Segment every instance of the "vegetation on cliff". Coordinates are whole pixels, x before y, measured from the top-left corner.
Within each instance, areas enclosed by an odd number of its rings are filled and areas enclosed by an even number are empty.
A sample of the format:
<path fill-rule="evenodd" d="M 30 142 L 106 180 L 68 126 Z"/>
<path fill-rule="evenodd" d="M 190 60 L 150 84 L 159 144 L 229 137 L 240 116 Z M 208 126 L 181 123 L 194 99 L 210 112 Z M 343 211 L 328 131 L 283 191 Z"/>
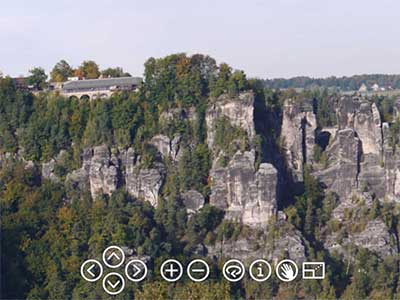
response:
<path fill-rule="evenodd" d="M 231 125 L 223 118 L 216 123 L 215 146 L 232 158 L 237 140 L 244 151 L 251 143 L 258 155 L 256 165 L 280 156 L 278 144 L 279 128 L 276 123 L 282 116 L 283 100 L 288 99 L 314 99 L 318 128 L 331 127 L 338 121 L 332 113 L 333 95 L 327 92 L 313 92 L 275 91 L 263 89 L 259 81 L 247 79 L 243 71 L 235 71 L 226 64 L 218 64 L 209 56 L 176 54 L 158 59 L 151 58 L 145 64 L 144 83 L 136 93 L 118 93 L 107 99 L 88 102 L 65 98 L 55 94 L 42 92 L 35 95 L 17 88 L 11 78 L 0 78 L 0 181 L 2 298 L 52 299 L 105 299 L 101 285 L 87 283 L 79 276 L 80 263 L 89 257 L 98 257 L 107 246 L 112 244 L 127 245 L 139 255 L 150 255 L 152 268 L 157 271 L 165 258 L 176 257 L 185 264 L 192 258 L 205 255 L 205 245 L 215 245 L 259 232 L 224 219 L 224 211 L 206 203 L 196 214 L 188 216 L 180 195 L 184 191 L 195 189 L 207 199 L 210 191 L 209 173 L 213 154 L 206 142 L 207 134 L 205 116 L 207 104 L 222 94 L 234 96 L 243 91 L 251 89 L 256 97 L 254 117 L 257 134 L 254 140 L 249 140 L 244 131 Z M 331 214 L 338 201 L 334 194 L 324 192 L 323 187 L 311 174 L 310 166 L 305 166 L 302 192 L 280 204 L 287 217 L 287 226 L 300 232 L 307 242 L 306 255 L 312 260 L 325 260 L 328 266 L 327 278 L 322 281 L 297 281 L 292 284 L 283 284 L 274 276 L 265 284 L 258 284 L 246 277 L 240 284 L 228 284 L 217 271 L 208 283 L 195 284 L 186 279 L 175 285 L 164 283 L 157 272 L 152 272 L 144 285 L 130 285 L 124 299 L 265 299 L 273 298 L 327 299 L 396 298 L 399 294 L 398 256 L 381 257 L 365 249 L 354 247 L 352 260 L 346 260 L 340 255 L 327 253 L 321 241 L 328 231 L 339 232 L 340 238 L 357 231 L 368 221 L 381 217 L 392 234 L 397 235 L 400 218 L 398 206 L 377 203 L 363 213 L 348 212 L 349 219 L 343 225 L 333 222 Z M 57 156 L 61 150 L 66 150 L 63 159 L 57 162 L 56 174 L 61 177 L 82 166 L 82 149 L 103 144 L 123 149 L 132 146 L 140 157 L 144 168 L 149 168 L 160 160 L 159 154 L 149 142 L 158 133 L 171 137 L 179 134 L 183 151 L 177 165 L 165 158 L 166 176 L 162 189 L 160 204 L 155 208 L 146 202 L 131 196 L 120 188 L 109 197 L 105 196 L 93 201 L 88 191 L 81 193 L 68 193 L 63 183 L 41 179 L 40 164 Z M 374 98 L 384 120 L 392 120 L 394 99 Z M 50 74 L 54 81 L 65 80 L 73 71 L 66 62 L 59 62 Z M 82 63 L 80 71 L 89 78 L 101 74 L 93 61 Z M 279 232 L 274 226 L 275 218 L 269 227 L 261 230 L 272 240 Z M 394 145 L 398 143 L 399 122 L 391 127 Z M 221 269 L 220 262 L 207 258 L 214 271 Z M 121 70 L 108 70 L 105 74 L 116 76 L 127 75 Z M 359 223 L 350 229 L 351 213 L 357 215 Z M 326 160 L 321 147 L 315 157 L 318 162 Z M 186 114 L 186 118 L 178 118 L 182 111 Z M 255 248 L 265 245 L 250 245 Z M 289 184 L 282 189 L 290 189 Z"/>

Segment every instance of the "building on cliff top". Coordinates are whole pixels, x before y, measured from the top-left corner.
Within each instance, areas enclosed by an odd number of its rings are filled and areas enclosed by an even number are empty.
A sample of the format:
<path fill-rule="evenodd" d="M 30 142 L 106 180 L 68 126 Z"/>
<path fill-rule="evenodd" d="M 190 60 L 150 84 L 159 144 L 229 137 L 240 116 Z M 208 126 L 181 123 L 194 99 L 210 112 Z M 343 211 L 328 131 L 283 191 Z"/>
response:
<path fill-rule="evenodd" d="M 74 80 L 68 81 L 63 84 L 61 88 L 61 94 L 68 97 L 76 97 L 80 99 L 100 99 L 108 97 L 113 93 L 119 91 L 133 91 L 137 90 L 138 86 L 142 82 L 142 78 L 138 77 L 120 77 L 118 78 L 90 79 L 86 80 Z"/>

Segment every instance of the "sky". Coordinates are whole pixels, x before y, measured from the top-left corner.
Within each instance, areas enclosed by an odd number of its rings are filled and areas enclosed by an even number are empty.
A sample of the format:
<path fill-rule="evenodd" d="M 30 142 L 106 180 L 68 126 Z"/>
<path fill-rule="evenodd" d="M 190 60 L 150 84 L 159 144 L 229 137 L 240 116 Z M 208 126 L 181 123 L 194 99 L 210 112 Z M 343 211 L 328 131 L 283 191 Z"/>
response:
<path fill-rule="evenodd" d="M 270 78 L 298 76 L 302 75 L 315 77 L 346 76 L 357 74 L 382 73 L 400 74 L 400 0 L 226 0 L 185 0 L 78 0 L 25 0 L 3 1 L 0 6 L 0 71 L 11 76 L 26 75 L 32 67 L 41 66 L 48 72 L 59 60 L 64 59 L 76 68 L 84 60 L 94 60 L 103 68 L 119 66 L 135 76 L 142 76 L 144 62 L 150 57 L 162 57 L 169 54 L 184 52 L 188 54 L 203 53 L 213 57 L 219 62 L 226 62 L 234 68 L 244 70 L 249 77 Z"/>

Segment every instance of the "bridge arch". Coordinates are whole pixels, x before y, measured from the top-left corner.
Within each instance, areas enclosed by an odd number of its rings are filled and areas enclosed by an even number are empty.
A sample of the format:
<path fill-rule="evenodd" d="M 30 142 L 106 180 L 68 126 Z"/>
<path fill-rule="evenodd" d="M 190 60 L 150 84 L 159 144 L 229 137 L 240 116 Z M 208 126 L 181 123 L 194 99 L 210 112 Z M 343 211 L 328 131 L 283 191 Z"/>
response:
<path fill-rule="evenodd" d="M 72 95 L 67 98 L 70 100 L 79 100 L 79 99 L 76 95 Z"/>
<path fill-rule="evenodd" d="M 90 100 L 91 98 L 88 94 L 84 94 L 80 96 L 80 100 Z"/>

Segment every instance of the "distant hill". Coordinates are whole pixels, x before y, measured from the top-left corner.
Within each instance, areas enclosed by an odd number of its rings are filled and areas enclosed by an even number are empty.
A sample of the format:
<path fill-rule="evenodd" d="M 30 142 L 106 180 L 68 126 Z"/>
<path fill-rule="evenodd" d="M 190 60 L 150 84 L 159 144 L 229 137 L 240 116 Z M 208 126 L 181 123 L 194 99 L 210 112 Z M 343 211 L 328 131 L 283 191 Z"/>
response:
<path fill-rule="evenodd" d="M 368 75 L 356 75 L 349 77 L 335 77 L 335 76 L 324 78 L 313 78 L 305 76 L 294 77 L 289 79 L 279 78 L 262 80 L 266 88 L 282 89 L 293 88 L 301 88 L 310 89 L 318 87 L 327 88 L 337 88 L 343 91 L 352 91 L 357 90 L 364 84 L 369 88 L 376 84 L 385 89 L 400 89 L 400 75 L 372 74 Z"/>

